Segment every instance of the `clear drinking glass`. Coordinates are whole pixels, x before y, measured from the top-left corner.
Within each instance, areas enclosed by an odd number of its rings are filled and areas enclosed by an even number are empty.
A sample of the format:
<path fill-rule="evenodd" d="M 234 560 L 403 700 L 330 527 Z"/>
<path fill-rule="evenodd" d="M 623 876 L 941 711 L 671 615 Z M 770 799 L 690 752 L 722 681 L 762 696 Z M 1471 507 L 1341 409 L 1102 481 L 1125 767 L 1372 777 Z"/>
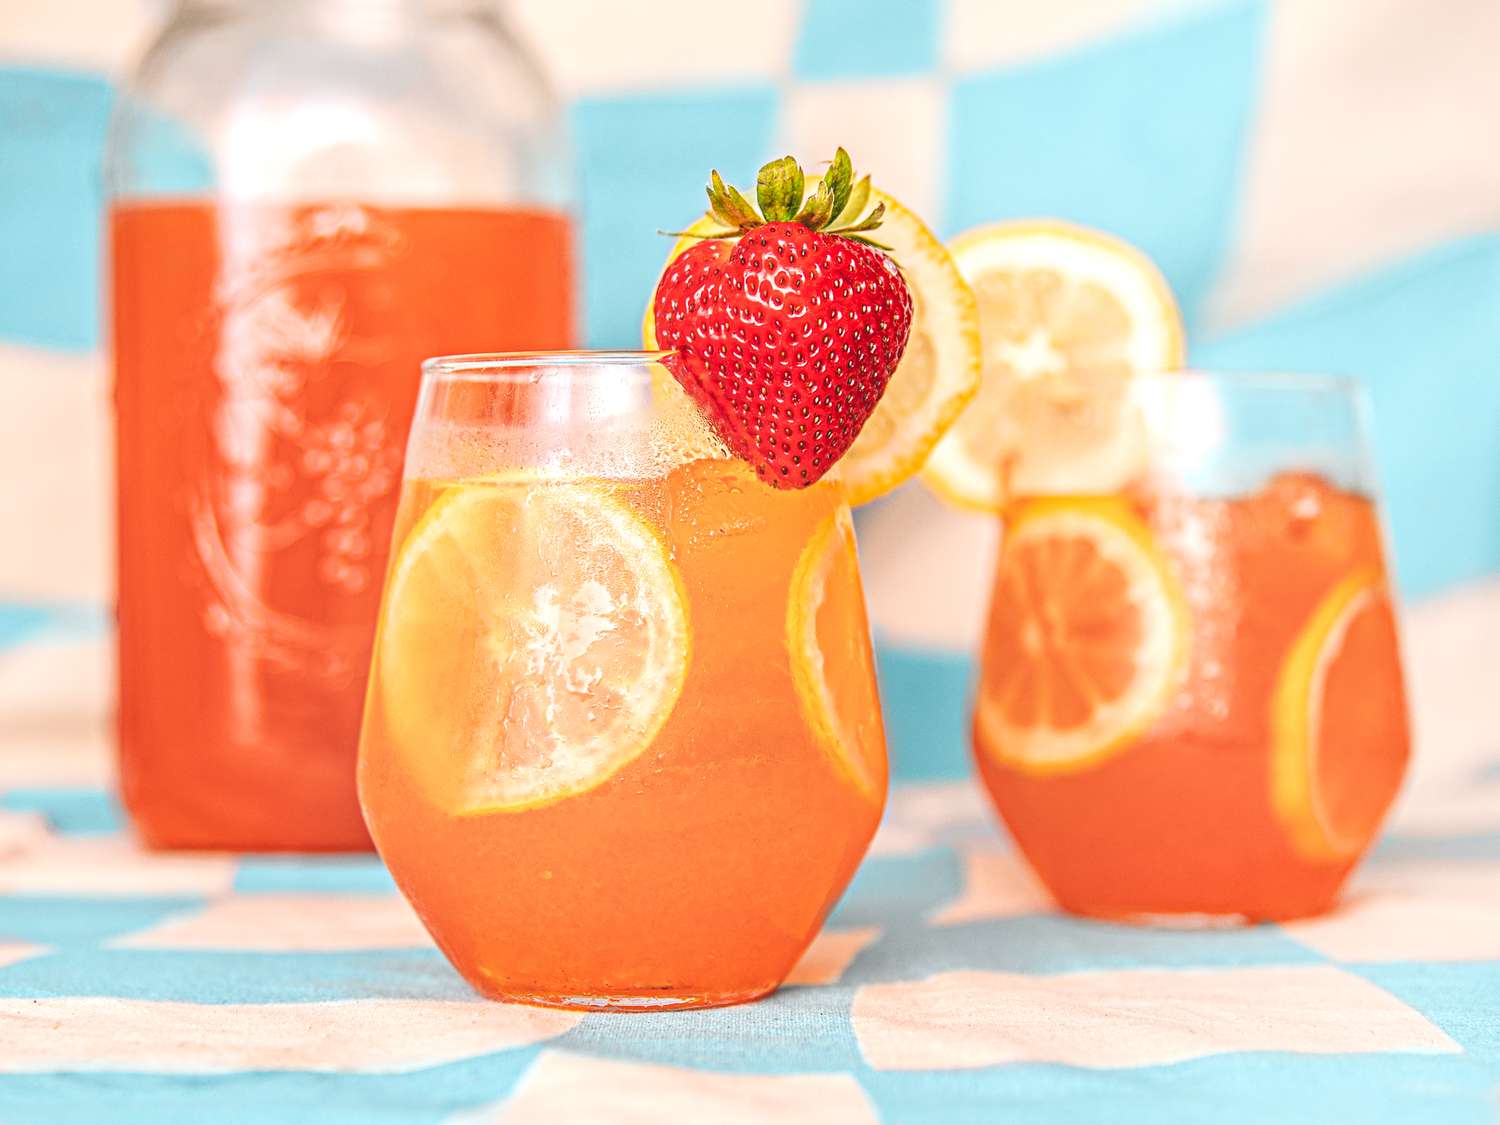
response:
<path fill-rule="evenodd" d="M 973 725 L 975 754 L 982 780 L 1020 849 L 1063 907 L 1079 913 L 1120 918 L 1203 916 L 1247 920 L 1290 919 L 1326 909 L 1374 836 L 1401 783 L 1408 756 L 1408 727 L 1396 625 L 1369 452 L 1364 401 L 1354 382 L 1332 377 L 1184 373 L 1135 378 L 1114 428 L 1110 459 L 1092 464 L 1085 487 L 1017 497 L 1007 506 Z"/>
<path fill-rule="evenodd" d="M 377 634 L 360 749 L 359 790 L 369 828 L 395 879 L 448 957 L 477 990 L 496 998 L 570 1007 L 641 1008 L 708 1006 L 747 1000 L 774 990 L 809 943 L 860 861 L 880 817 L 886 786 L 885 745 L 850 515 L 842 487 L 832 479 L 795 493 L 770 489 L 727 453 L 652 353 L 557 353 L 439 358 L 425 364 Z"/>

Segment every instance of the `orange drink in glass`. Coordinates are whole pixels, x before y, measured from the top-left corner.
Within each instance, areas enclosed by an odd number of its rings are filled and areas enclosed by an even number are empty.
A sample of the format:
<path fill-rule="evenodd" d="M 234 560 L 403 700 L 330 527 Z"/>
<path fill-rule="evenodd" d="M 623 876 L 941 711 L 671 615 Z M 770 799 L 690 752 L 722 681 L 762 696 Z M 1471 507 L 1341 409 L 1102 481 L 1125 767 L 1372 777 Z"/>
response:
<path fill-rule="evenodd" d="M 478 991 L 495 998 L 569 1007 L 633 1009 L 710 1006 L 749 1000 L 775 989 L 810 942 L 863 856 L 881 814 L 886 786 L 885 744 L 850 516 L 842 486 L 831 478 L 797 492 L 773 491 L 726 451 L 650 352 L 440 358 L 426 364 L 379 621 L 359 755 L 359 793 L 372 836 L 398 884 L 450 960 Z"/>
<path fill-rule="evenodd" d="M 573 341 L 569 219 L 541 209 L 391 207 L 339 202 L 288 205 L 183 201 L 119 202 L 113 210 L 119 569 L 119 754 L 124 803 L 145 842 L 158 847 L 325 851 L 369 848 L 354 790 L 353 765 L 385 550 L 397 506 L 402 449 L 417 392 L 416 365 L 424 355 L 496 340 L 507 346 L 565 347 Z"/>
<path fill-rule="evenodd" d="M 1118 918 L 1289 919 L 1325 910 L 1372 840 L 1401 783 L 1408 756 L 1408 728 L 1394 612 L 1368 459 L 1361 400 L 1351 383 L 1327 378 L 1174 374 L 1131 378 L 1118 421 L 1114 485 L 1013 497 L 1006 506 L 973 728 L 979 774 L 1022 852 L 1062 906 L 1077 913 Z"/>

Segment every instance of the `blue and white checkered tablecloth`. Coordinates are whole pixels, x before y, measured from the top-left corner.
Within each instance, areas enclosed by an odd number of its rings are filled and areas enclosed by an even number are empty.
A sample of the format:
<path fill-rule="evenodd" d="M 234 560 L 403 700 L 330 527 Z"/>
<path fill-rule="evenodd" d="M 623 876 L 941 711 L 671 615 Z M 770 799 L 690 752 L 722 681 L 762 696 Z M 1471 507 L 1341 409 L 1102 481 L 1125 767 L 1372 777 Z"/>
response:
<path fill-rule="evenodd" d="M 490 1003 L 475 996 L 438 953 L 376 859 L 144 854 L 130 839 L 107 787 L 108 753 L 88 707 L 54 708 L 74 691 L 50 677 L 97 661 L 97 630 L 62 617 L 16 624 L 28 637 L 0 654 L 0 1122 L 27 1122 L 714 1121 L 1237 1121 L 1490 1122 L 1500 1114 L 1500 756 L 1467 762 L 1460 773 L 1431 768 L 1427 794 L 1467 782 L 1433 817 L 1409 806 L 1335 914 L 1297 924 L 1208 931 L 1149 930 L 1078 920 L 1056 913 L 1003 837 L 966 770 L 962 731 L 967 668 L 963 660 L 886 649 L 881 662 L 899 780 L 871 854 L 786 988 L 759 1004 L 707 1012 L 585 1015 Z"/>

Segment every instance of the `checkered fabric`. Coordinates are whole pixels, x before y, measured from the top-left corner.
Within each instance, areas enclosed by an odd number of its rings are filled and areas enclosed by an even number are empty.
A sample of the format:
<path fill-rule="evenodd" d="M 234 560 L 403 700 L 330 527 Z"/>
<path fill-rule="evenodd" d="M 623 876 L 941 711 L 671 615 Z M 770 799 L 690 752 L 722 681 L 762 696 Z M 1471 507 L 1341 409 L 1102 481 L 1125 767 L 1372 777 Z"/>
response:
<path fill-rule="evenodd" d="M 968 770 L 962 718 L 969 671 L 965 660 L 886 649 L 880 667 L 899 779 L 870 857 L 786 987 L 762 1003 L 710 1012 L 578 1015 L 481 1001 L 442 959 L 376 859 L 145 854 L 129 839 L 108 789 L 103 643 L 89 621 L 33 618 L 9 623 L 10 649 L 0 652 L 0 723 L 9 735 L 0 760 L 0 1121 L 455 1121 L 1158 1121 L 1494 1121 L 1500 1096 L 1500 755 L 1455 727 L 1424 758 L 1401 814 L 1337 912 L 1299 924 L 1205 931 L 1152 930 L 1073 919 L 1056 913 L 1002 835 Z M 1417 617 L 1419 707 L 1445 708 L 1452 700 L 1430 686 L 1443 670 L 1474 663 L 1500 624 L 1500 586 L 1481 597 L 1439 603 Z"/>
<path fill-rule="evenodd" d="M 1337 913 L 1295 925 L 1198 932 L 1134 929 L 1069 919 L 1050 909 L 969 781 L 966 724 L 969 664 L 961 654 L 983 601 L 982 530 L 898 495 L 861 526 L 897 785 L 873 853 L 786 989 L 756 1005 L 713 1012 L 582 1016 L 479 1002 L 432 947 L 376 860 L 144 855 L 131 844 L 109 793 L 109 428 L 97 306 L 99 151 L 117 76 L 166 0 L 0 0 L 0 1122 L 565 1121 L 1500 1121 L 1500 751 L 1491 707 L 1500 616 L 1500 156 L 1492 143 L 1500 6 L 1488 0 L 772 0 L 730 7 L 693 0 L 511 0 L 515 20 L 538 45 L 568 101 L 585 181 L 583 306 L 591 345 L 630 345 L 665 246 L 654 233 L 697 212 L 708 166 L 742 179 L 783 150 L 815 160 L 839 143 L 946 235 L 981 221 L 1046 213 L 1105 227 L 1145 247 L 1181 295 L 1196 366 L 1341 371 L 1361 376 L 1374 399 L 1380 463 L 1402 588 L 1417 601 L 1406 622 L 1418 746 L 1415 774 L 1392 826 Z"/>

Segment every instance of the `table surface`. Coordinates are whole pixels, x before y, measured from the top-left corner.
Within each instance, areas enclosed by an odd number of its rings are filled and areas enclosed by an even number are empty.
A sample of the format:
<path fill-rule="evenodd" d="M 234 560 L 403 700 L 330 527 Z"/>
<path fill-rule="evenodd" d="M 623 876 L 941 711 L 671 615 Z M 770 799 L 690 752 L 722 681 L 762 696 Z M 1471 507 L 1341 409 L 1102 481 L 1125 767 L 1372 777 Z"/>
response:
<path fill-rule="evenodd" d="M 110 795 L 101 701 L 74 698 L 107 647 L 96 624 L 60 618 L 0 621 L 0 1121 L 284 1121 L 315 1113 L 318 1121 L 730 1121 L 1197 1120 L 1487 1121 L 1500 1120 L 1500 755 L 1486 728 L 1454 728 L 1441 666 L 1489 649 L 1467 608 L 1447 606 L 1416 630 L 1429 656 L 1416 676 L 1418 706 L 1450 721 L 1444 754 L 1429 752 L 1400 814 L 1335 914 L 1298 924 L 1208 931 L 1145 930 L 1059 916 L 1012 852 L 965 772 L 961 717 L 968 668 L 958 658 L 885 650 L 881 668 L 899 782 L 869 858 L 786 988 L 760 1003 L 710 1012 L 580 1015 L 477 1000 L 435 950 L 376 859 L 146 854 L 132 844 Z"/>

